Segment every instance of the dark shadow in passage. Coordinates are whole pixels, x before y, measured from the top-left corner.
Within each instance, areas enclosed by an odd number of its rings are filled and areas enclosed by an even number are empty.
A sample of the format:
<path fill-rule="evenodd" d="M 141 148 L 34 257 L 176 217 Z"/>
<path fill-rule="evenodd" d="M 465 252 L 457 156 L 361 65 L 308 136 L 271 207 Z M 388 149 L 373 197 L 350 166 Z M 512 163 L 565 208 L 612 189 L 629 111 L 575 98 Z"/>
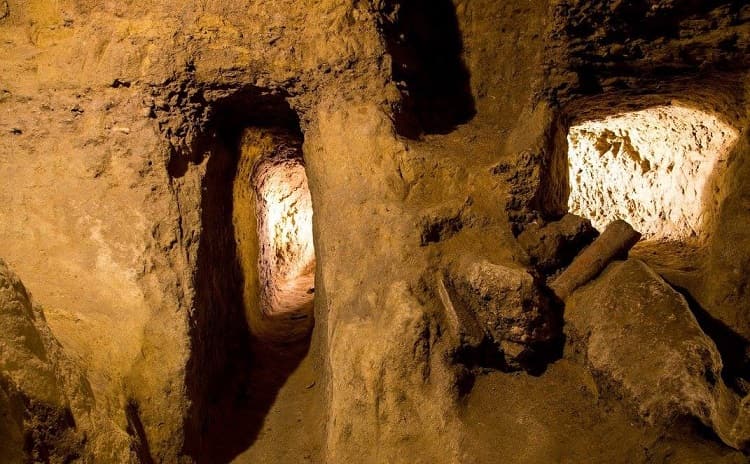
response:
<path fill-rule="evenodd" d="M 267 415 L 274 404 L 279 391 L 307 354 L 309 346 L 309 338 L 288 346 L 271 346 L 252 339 L 248 345 L 236 347 L 240 350 L 226 364 L 224 378 L 227 382 L 208 397 L 202 427 L 204 443 L 200 455 L 195 457 L 197 463 L 224 463 L 229 462 L 253 445 L 258 438 Z M 284 431 L 276 430 L 282 440 Z"/>
<path fill-rule="evenodd" d="M 673 287 L 684 296 L 703 331 L 714 341 L 721 355 L 723 363 L 722 378 L 727 385 L 742 396 L 748 395 L 750 383 L 750 359 L 747 355 L 750 351 L 750 342 L 719 320 L 710 315 L 690 294 L 685 288 Z"/>
<path fill-rule="evenodd" d="M 150 449 L 144 427 L 141 420 L 138 405 L 135 401 L 131 400 L 126 403 L 125 412 L 127 423 L 127 433 L 132 437 L 131 450 L 137 457 L 141 464 L 153 464 L 154 462 Z"/>
<path fill-rule="evenodd" d="M 453 131 L 457 125 L 468 122 L 476 113 L 475 105 L 470 86 L 470 74 L 462 59 L 463 43 L 454 5 L 450 0 L 408 0 L 403 2 L 388 1 L 382 28 L 388 52 L 392 57 L 392 74 L 403 95 L 402 107 L 396 116 L 396 128 L 400 135 L 413 138 L 418 137 L 420 133 L 433 134 L 443 134 Z"/>

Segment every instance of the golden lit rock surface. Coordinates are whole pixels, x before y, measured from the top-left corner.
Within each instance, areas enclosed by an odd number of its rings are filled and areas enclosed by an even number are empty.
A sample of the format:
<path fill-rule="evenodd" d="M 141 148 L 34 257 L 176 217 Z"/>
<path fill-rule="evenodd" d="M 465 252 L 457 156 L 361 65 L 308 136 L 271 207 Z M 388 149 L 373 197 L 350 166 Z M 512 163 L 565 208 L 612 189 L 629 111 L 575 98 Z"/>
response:
<path fill-rule="evenodd" d="M 259 268 L 270 271 L 270 275 L 261 277 L 262 281 L 269 289 L 262 302 L 264 312 L 269 315 L 294 312 L 301 308 L 308 307 L 311 314 L 314 286 L 315 262 L 312 231 L 312 208 L 307 180 L 301 161 L 291 161 L 274 163 L 266 167 L 260 166 L 257 180 L 259 192 L 258 206 L 260 246 L 263 255 L 259 264 Z"/>
<path fill-rule="evenodd" d="M 301 145 L 293 134 L 256 129 L 244 131 L 241 141 L 241 153 L 233 188 L 233 223 L 244 280 L 243 299 L 250 329 L 258 337 L 280 341 L 291 341 L 309 335 L 313 322 L 313 305 L 315 270 L 315 254 L 312 231 L 313 212 L 305 169 L 301 156 Z"/>
<path fill-rule="evenodd" d="M 0 270 L 0 446 L 1 462 L 268 463 L 406 463 L 455 464 L 570 462 L 744 462 L 747 443 L 726 443 L 692 426 L 694 417 L 668 425 L 640 420 L 617 392 L 599 388 L 597 373 L 563 346 L 568 309 L 546 286 L 587 243 L 565 218 L 570 200 L 612 188 L 641 202 L 630 221 L 654 239 L 699 236 L 699 241 L 658 242 L 641 252 L 644 262 L 686 297 L 676 317 L 695 316 L 696 337 L 715 343 L 731 403 L 747 411 L 750 322 L 750 127 L 747 100 L 750 65 L 750 6 L 739 0 L 697 2 L 569 0 L 513 2 L 486 0 L 435 0 L 355 2 L 285 0 L 199 1 L 0 0 L 0 256 L 8 265 Z M 618 166 L 628 180 L 612 184 L 603 166 L 579 158 L 591 180 L 575 186 L 567 150 L 577 144 L 608 167 Z M 595 200 L 589 219 L 609 217 L 618 204 Z M 648 354 L 634 349 L 637 358 L 623 370 L 649 370 Z M 264 162 L 288 149 L 296 154 L 291 165 Z M 654 340 L 668 352 L 678 331 Z M 474 280 L 457 294 L 451 280 Z M 700 372 L 694 358 L 685 357 L 685 370 Z M 747 431 L 743 413 L 732 427 Z M 483 263 L 485 273 L 464 264 Z M 595 124 L 585 135 L 574 128 Z M 622 150 L 627 136 L 635 151 Z"/>
<path fill-rule="evenodd" d="M 713 115 L 683 106 L 675 105 L 654 107 L 635 112 L 610 116 L 602 120 L 591 120 L 571 127 L 568 136 L 569 179 L 571 188 L 568 205 L 571 212 L 589 218 L 597 229 L 602 230 L 609 222 L 619 219 L 626 220 L 647 239 L 685 240 L 705 234 L 703 227 L 704 206 L 712 195 L 711 177 L 723 174 L 721 170 L 738 136 L 738 131 Z"/>

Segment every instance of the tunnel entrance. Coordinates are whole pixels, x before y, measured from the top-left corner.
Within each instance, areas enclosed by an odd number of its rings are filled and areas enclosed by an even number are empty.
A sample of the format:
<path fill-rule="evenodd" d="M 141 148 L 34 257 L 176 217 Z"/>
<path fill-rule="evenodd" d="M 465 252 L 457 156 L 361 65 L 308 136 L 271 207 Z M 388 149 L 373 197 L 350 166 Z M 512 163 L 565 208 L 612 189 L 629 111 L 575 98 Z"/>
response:
<path fill-rule="evenodd" d="M 704 233 L 709 209 L 718 202 L 713 189 L 716 175 L 738 137 L 737 131 L 712 114 L 686 106 L 664 105 L 581 122 L 570 127 L 567 136 L 567 162 L 569 186 L 567 205 L 570 212 L 588 218 L 599 231 L 615 219 L 624 219 L 643 235 L 644 240 L 667 241 L 681 241 L 700 238 Z"/>
<path fill-rule="evenodd" d="M 306 337 L 312 328 L 315 266 L 315 256 L 312 233 L 312 204 L 301 149 L 302 140 L 293 133 L 279 129 L 252 128 L 244 130 L 240 144 L 240 159 L 233 187 L 234 206 L 233 218 L 238 254 L 245 279 L 243 295 L 245 309 L 251 332 L 261 339 L 277 342 L 291 342 Z"/>
<path fill-rule="evenodd" d="M 732 302 L 729 310 L 721 308 L 727 296 L 743 293 L 722 281 L 723 261 L 718 267 L 711 256 L 736 254 L 731 248 L 734 238 L 727 240 L 722 231 L 735 228 L 727 219 L 728 198 L 737 197 L 738 155 L 743 156 L 737 150 L 740 132 L 717 113 L 673 101 L 669 104 L 657 105 L 634 111 L 617 112 L 607 117 L 586 120 L 573 124 L 567 132 L 567 150 L 552 160 L 553 172 L 566 175 L 569 192 L 566 205 L 570 212 L 588 218 L 599 231 L 615 219 L 624 219 L 643 234 L 643 239 L 631 251 L 630 255 L 645 262 L 683 297 L 701 328 L 716 344 L 722 359 L 721 377 L 727 385 L 742 396 L 747 395 L 750 376 L 747 339 L 737 331 L 735 315 L 743 311 Z M 722 288 L 719 299 L 714 294 L 715 288 Z M 711 102 L 700 105 L 710 109 Z"/>
<path fill-rule="evenodd" d="M 287 420 L 295 414 L 305 413 L 313 391 L 304 387 L 311 382 L 305 378 L 313 324 L 314 252 L 311 227 L 312 207 L 302 155 L 303 136 L 297 116 L 282 94 L 252 87 L 233 93 L 213 102 L 207 112 L 210 118 L 188 156 L 170 161 L 170 173 L 175 179 L 185 175 L 191 168 L 202 175 L 199 185 L 180 179 L 187 206 L 196 195 L 200 196 L 200 229 L 195 276 L 195 307 L 190 316 L 191 355 L 186 371 L 187 395 L 190 401 L 190 410 L 185 423 L 184 453 L 199 463 L 230 462 L 239 455 L 268 445 L 269 437 L 264 434 L 265 424 Z M 290 442 L 308 429 L 300 427 L 287 434 Z M 185 215 L 193 214 L 193 210 L 185 208 Z"/>

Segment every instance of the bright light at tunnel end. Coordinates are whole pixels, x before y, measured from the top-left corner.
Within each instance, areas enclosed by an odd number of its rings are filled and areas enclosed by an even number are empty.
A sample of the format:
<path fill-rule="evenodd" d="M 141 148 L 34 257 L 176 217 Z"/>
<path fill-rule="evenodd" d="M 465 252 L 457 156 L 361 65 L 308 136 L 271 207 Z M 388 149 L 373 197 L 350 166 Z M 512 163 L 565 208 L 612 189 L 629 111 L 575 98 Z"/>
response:
<path fill-rule="evenodd" d="M 696 109 L 676 105 L 654 107 L 644 110 L 620 114 L 597 120 L 590 120 L 571 127 L 568 133 L 568 159 L 570 190 L 568 205 L 570 212 L 590 219 L 595 227 L 600 230 L 615 219 L 624 219 L 643 234 L 644 239 L 663 240 L 680 240 L 701 235 L 707 186 L 719 162 L 725 159 L 739 136 L 738 131 L 713 115 Z"/>
<path fill-rule="evenodd" d="M 315 258 L 312 228 L 312 204 L 304 166 L 299 159 L 278 161 L 269 160 L 259 167 L 259 173 L 257 177 L 258 209 L 258 235 L 260 252 L 261 308 L 264 314 L 268 316 L 288 315 L 290 318 L 311 317 L 314 292 Z"/>

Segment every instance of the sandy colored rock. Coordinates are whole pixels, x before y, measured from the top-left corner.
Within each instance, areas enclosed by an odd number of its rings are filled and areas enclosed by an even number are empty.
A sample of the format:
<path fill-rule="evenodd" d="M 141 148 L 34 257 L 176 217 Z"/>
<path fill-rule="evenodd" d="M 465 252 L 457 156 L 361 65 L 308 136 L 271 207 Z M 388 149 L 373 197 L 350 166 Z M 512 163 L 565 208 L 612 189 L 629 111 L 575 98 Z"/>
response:
<path fill-rule="evenodd" d="M 436 276 L 436 284 L 439 298 L 443 307 L 449 331 L 451 335 L 460 347 L 478 348 L 486 338 L 485 332 L 477 320 L 475 315 L 471 309 L 464 304 L 445 284 L 445 277 L 440 274 Z"/>
<path fill-rule="evenodd" d="M 232 190 L 232 220 L 238 256 L 243 276 L 243 300 L 249 327 L 254 336 L 271 341 L 286 342 L 308 337 L 312 328 L 315 264 L 312 230 L 312 210 L 308 185 L 301 157 L 300 135 L 281 130 L 245 130 L 242 136 L 237 171 Z"/>
<path fill-rule="evenodd" d="M 627 252 L 641 239 L 641 234 L 633 229 L 628 223 L 622 220 L 617 220 L 607 226 L 605 230 L 590 246 L 583 250 L 563 272 L 555 278 L 549 286 L 558 298 L 564 301 L 578 288 L 600 273 L 613 260 L 627 257 Z"/>
<path fill-rule="evenodd" d="M 0 417 L 2 417 L 0 458 L 5 462 L 66 462 L 79 458 L 93 460 L 96 456 L 124 459 L 129 456 L 129 441 L 124 437 L 108 436 L 106 440 L 107 452 L 100 448 L 104 437 L 99 434 L 111 428 L 94 415 L 95 400 L 87 380 L 78 366 L 69 359 L 50 331 L 41 308 L 35 305 L 23 284 L 4 262 L 0 259 L 0 325 L 3 335 L 0 345 Z"/>
<path fill-rule="evenodd" d="M 532 264 L 543 272 L 549 273 L 568 265 L 577 254 L 597 237 L 598 233 L 589 220 L 573 214 L 567 214 L 559 220 L 544 224 L 532 223 L 518 236 L 519 242 L 531 259 Z"/>
<path fill-rule="evenodd" d="M 331 462 L 339 462 L 354 460 L 365 463 L 457 462 L 460 450 L 458 418 L 451 406 L 454 393 L 451 389 L 450 372 L 441 353 L 446 347 L 438 335 L 437 328 L 402 282 L 394 286 L 384 301 L 384 312 L 376 318 L 355 323 L 333 338 L 331 348 L 335 355 L 331 361 L 342 368 L 333 373 L 329 423 L 326 439 Z M 349 337 L 374 339 L 376 333 L 381 342 L 373 341 L 368 348 L 358 346 Z M 415 396 L 427 395 L 433 399 L 431 404 L 418 406 Z M 371 432 L 374 428 L 379 430 L 378 449 L 371 449 L 372 437 Z M 432 448 L 429 444 L 433 439 L 442 443 L 440 449 Z"/>
<path fill-rule="evenodd" d="M 37 370 L 2 366 L 18 380 L 40 379 L 39 394 L 63 397 L 86 441 L 66 441 L 83 462 L 246 463 L 427 462 L 437 464 L 584 462 L 592 456 L 601 462 L 728 462 L 747 459 L 726 445 L 691 430 L 633 423 L 619 408 L 601 401 L 591 375 L 553 349 L 534 375 L 455 355 L 462 345 L 491 345 L 493 356 L 525 357 L 529 340 L 555 339 L 561 329 L 548 330 L 528 253 L 514 237 L 524 230 L 568 213 L 567 134 L 571 126 L 655 107 L 687 107 L 714 116 L 741 134 L 725 161 L 725 173 L 709 179 L 702 214 L 707 233 L 686 289 L 711 316 L 749 338 L 748 298 L 748 123 L 747 102 L 750 10 L 742 1 L 672 2 L 436 0 L 353 2 L 325 0 L 184 1 L 0 0 L 0 252 L 41 306 L 48 328 L 33 324 L 43 341 L 51 333 L 60 345 L 43 342 L 48 360 L 71 360 L 63 375 L 31 348 L 0 331 L 0 340 Z M 259 270 L 252 248 L 254 209 L 245 191 L 232 191 L 244 173 L 242 135 L 279 132 L 296 134 L 310 191 L 315 266 L 313 308 L 304 326 L 291 322 L 278 332 L 300 337 L 268 345 L 252 331 Z M 17 447 L 23 437 L 22 390 L 2 386 L 0 404 L 11 412 L 0 424 L 0 436 Z M 456 274 L 475 277 L 462 298 L 451 287 L 455 265 L 468 257 L 480 270 Z M 473 306 L 492 315 L 486 332 L 473 330 L 465 317 Z M 92 395 L 73 395 L 65 384 L 83 374 Z M 308 296 L 310 273 L 293 294 Z M 727 371 L 740 386 L 743 372 Z"/>
<path fill-rule="evenodd" d="M 467 307 L 480 326 L 499 348 L 499 355 L 510 368 L 520 368 L 533 357 L 535 348 L 543 345 L 555 337 L 554 318 L 554 311 L 530 274 L 526 270 L 480 260 L 466 263 L 451 272 L 451 284 L 461 303 Z"/>
<path fill-rule="evenodd" d="M 568 133 L 568 159 L 571 190 L 568 202 L 570 212 L 590 218 L 597 229 L 602 229 L 613 220 L 624 219 L 648 239 L 674 240 L 705 236 L 703 210 L 710 197 L 710 183 L 712 175 L 725 162 L 738 137 L 736 130 L 713 115 L 673 104 L 586 122 L 571 127 Z"/>
<path fill-rule="evenodd" d="M 640 260 L 628 260 L 611 264 L 599 278 L 574 293 L 566 304 L 566 329 L 572 346 L 581 353 L 587 364 L 599 379 L 601 388 L 620 393 L 631 402 L 638 417 L 648 423 L 672 424 L 684 417 L 694 417 L 713 429 L 727 444 L 742 448 L 730 426 L 736 417 L 736 400 L 721 378 L 722 360 L 714 342 L 706 336 L 697 323 L 684 298 Z"/>

